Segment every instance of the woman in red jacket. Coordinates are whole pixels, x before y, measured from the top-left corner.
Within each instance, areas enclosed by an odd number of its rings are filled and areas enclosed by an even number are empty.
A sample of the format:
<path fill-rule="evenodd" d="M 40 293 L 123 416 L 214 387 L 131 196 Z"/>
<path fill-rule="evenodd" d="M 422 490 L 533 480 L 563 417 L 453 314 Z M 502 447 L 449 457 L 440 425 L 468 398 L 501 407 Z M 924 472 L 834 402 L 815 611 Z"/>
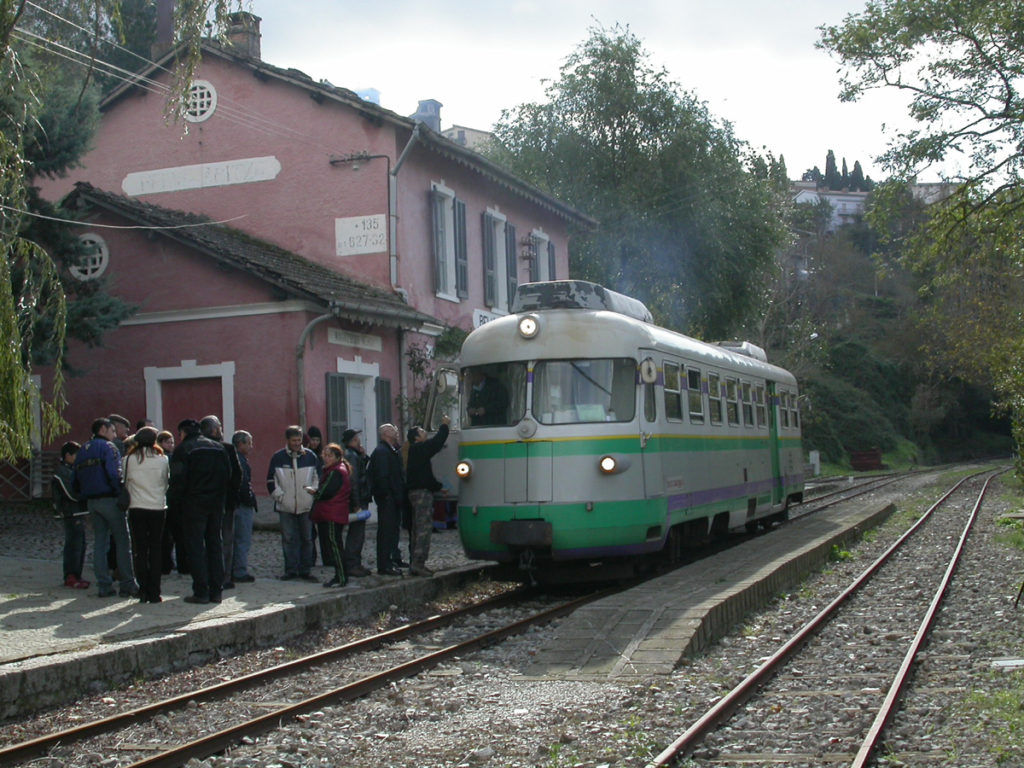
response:
<path fill-rule="evenodd" d="M 344 457 L 344 449 L 336 443 L 329 443 L 321 451 L 324 467 L 318 490 L 306 489 L 315 495 L 311 518 L 321 531 L 321 541 L 325 541 L 330 548 L 335 569 L 335 577 L 324 583 L 324 587 L 343 587 L 347 584 L 342 555 L 342 539 L 345 526 L 349 523 L 351 511 L 353 520 L 362 519 L 355 487 L 352 482 L 352 468 Z M 370 516 L 367 509 L 365 515 Z"/>

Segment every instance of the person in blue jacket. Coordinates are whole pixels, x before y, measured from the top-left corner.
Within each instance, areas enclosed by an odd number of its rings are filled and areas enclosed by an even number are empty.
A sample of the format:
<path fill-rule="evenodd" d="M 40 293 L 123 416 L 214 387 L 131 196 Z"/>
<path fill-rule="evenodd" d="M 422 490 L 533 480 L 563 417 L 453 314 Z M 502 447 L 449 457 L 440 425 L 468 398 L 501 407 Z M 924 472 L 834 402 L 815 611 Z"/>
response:
<path fill-rule="evenodd" d="M 121 457 L 113 442 L 116 435 L 114 424 L 108 418 L 98 418 L 92 424 L 92 439 L 83 445 L 76 456 L 72 472 L 73 489 L 86 503 L 94 524 L 94 566 L 99 597 L 116 596 L 138 598 L 139 591 L 134 574 L 126 510 L 120 509 L 116 501 L 121 484 Z M 120 591 L 115 590 L 107 558 L 112 536 L 114 543 L 117 567 L 120 577 Z"/>

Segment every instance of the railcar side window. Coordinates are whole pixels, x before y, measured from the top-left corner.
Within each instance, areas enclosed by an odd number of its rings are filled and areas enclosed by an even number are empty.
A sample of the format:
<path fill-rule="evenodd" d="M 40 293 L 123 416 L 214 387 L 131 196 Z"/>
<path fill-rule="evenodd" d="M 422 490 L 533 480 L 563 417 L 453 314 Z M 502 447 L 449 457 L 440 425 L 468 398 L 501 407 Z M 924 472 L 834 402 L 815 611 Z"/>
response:
<path fill-rule="evenodd" d="M 654 384 L 644 384 L 644 414 L 646 422 L 655 422 L 657 418 L 656 401 L 656 389 Z"/>
<path fill-rule="evenodd" d="M 546 360 L 537 362 L 534 369 L 533 388 L 533 415 L 542 424 L 556 424 L 620 421 L 632 421 L 635 415 L 636 385 L 636 361 L 628 358 L 615 359 L 567 360 Z"/>
<path fill-rule="evenodd" d="M 726 405 L 728 424 L 732 426 L 739 426 L 738 380 L 729 378 L 726 383 Z"/>
<path fill-rule="evenodd" d="M 752 396 L 752 389 L 751 384 L 747 382 L 743 382 L 741 387 L 743 407 L 742 405 L 744 424 L 746 426 L 754 426 L 754 410 Z"/>
<path fill-rule="evenodd" d="M 664 395 L 666 419 L 677 421 L 682 419 L 680 373 L 679 365 L 665 361 L 663 370 L 664 374 Z"/>
<path fill-rule="evenodd" d="M 689 414 L 690 422 L 696 424 L 702 424 L 704 421 L 703 402 L 703 394 L 701 388 L 701 375 L 700 370 L 687 368 L 687 387 Z"/>
<path fill-rule="evenodd" d="M 526 394 L 526 364 L 521 362 L 474 366 L 463 369 L 461 393 L 462 407 L 462 426 L 467 427 L 496 426 L 510 426 L 519 422 L 525 414 Z"/>
<path fill-rule="evenodd" d="M 755 389 L 754 398 L 755 396 L 755 408 L 757 424 L 758 428 L 763 428 L 767 426 L 765 401 L 765 387 L 759 384 Z"/>
<path fill-rule="evenodd" d="M 795 429 L 799 428 L 799 407 L 798 400 L 795 394 L 791 398 L 791 423 L 793 428 Z"/>
<path fill-rule="evenodd" d="M 709 393 L 709 416 L 711 424 L 720 425 L 723 417 L 722 406 L 722 394 L 719 374 L 709 373 L 708 379 Z"/>
<path fill-rule="evenodd" d="M 780 392 L 780 407 L 781 427 L 789 429 L 789 392 Z"/>

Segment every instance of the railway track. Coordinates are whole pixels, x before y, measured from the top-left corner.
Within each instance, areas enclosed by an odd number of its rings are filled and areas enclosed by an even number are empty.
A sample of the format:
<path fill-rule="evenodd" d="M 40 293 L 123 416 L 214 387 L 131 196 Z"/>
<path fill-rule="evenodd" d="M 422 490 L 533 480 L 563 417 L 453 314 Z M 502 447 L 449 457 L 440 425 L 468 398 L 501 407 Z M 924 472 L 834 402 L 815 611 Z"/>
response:
<path fill-rule="evenodd" d="M 672 765 L 687 756 L 689 766 L 770 764 L 867 766 L 897 709 L 918 655 L 930 632 L 990 482 L 998 471 L 968 476 L 947 491 L 911 528 L 829 604 L 729 692 L 722 697 L 649 764 L 649 768 Z M 948 560 L 944 568 L 933 559 L 936 547 L 947 541 Z"/>
<path fill-rule="evenodd" d="M 530 608 L 530 616 L 507 623 L 487 614 L 512 608 L 529 599 L 529 590 L 520 589 L 450 612 L 434 616 L 359 640 L 89 723 L 0 748 L 0 765 L 20 765 L 44 755 L 60 757 L 89 750 L 131 768 L 184 765 L 188 760 L 205 758 L 299 718 L 305 713 L 362 696 L 402 678 L 412 676 L 443 661 L 489 645 L 566 614 L 608 592 L 597 593 L 562 602 L 552 607 Z M 175 719 L 199 717 L 209 720 L 208 736 L 183 743 L 174 743 Z M 325 665 L 338 667 L 337 685 L 315 691 L 307 673 Z M 474 626 L 459 628 L 459 623 L 473 617 Z"/>

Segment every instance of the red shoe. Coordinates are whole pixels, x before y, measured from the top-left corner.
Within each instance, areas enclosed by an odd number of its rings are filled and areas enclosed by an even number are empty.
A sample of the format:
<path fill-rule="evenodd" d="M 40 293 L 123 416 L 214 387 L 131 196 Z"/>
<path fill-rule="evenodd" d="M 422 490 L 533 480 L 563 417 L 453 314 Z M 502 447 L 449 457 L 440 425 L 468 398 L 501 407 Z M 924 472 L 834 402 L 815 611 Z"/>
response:
<path fill-rule="evenodd" d="M 82 580 L 76 576 L 72 575 L 68 575 L 64 584 L 65 587 L 81 589 L 86 589 L 90 586 L 90 582 Z"/>

